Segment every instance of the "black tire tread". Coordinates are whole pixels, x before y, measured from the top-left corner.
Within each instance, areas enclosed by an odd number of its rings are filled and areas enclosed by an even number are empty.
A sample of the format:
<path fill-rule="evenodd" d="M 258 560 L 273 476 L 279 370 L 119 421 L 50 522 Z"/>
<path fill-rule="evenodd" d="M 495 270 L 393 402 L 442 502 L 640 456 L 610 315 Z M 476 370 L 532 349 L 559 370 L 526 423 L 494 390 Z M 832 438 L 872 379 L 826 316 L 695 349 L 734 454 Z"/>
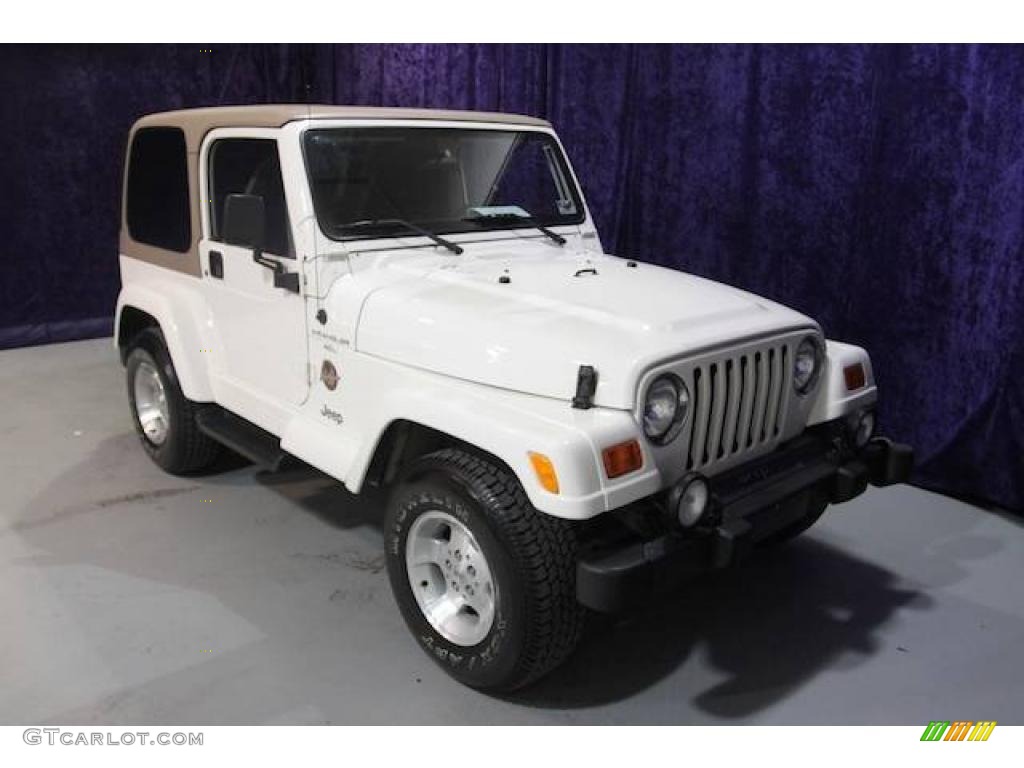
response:
<path fill-rule="evenodd" d="M 136 348 L 142 348 L 153 357 L 164 374 L 169 386 L 168 394 L 173 400 L 171 407 L 171 431 L 176 437 L 175 451 L 160 465 L 171 474 L 187 474 L 200 471 L 207 468 L 216 461 L 223 449 L 222 445 L 198 429 L 196 415 L 208 405 L 194 402 L 186 398 L 181 390 L 163 335 L 159 328 L 150 327 L 141 331 L 129 344 L 129 357 Z"/>
<path fill-rule="evenodd" d="M 527 642 L 516 669 L 501 688 L 508 690 L 524 687 L 554 669 L 572 653 L 582 636 L 586 610 L 576 601 L 575 578 L 577 541 L 571 522 L 537 511 L 529 501 L 518 479 L 509 470 L 463 449 L 447 448 L 425 456 L 419 461 L 443 469 L 459 479 L 476 498 L 492 522 L 525 580 L 528 592 Z"/>

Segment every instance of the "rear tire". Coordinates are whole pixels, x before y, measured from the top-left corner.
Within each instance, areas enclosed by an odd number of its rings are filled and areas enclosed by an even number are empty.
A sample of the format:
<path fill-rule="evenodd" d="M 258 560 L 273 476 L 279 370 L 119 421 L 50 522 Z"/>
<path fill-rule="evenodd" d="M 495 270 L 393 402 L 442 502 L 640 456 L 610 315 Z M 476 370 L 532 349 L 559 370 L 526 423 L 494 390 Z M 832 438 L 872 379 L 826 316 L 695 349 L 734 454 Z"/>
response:
<path fill-rule="evenodd" d="M 204 406 L 186 399 L 182 392 L 162 334 L 158 328 L 146 328 L 131 341 L 126 359 L 126 376 L 132 419 L 143 447 L 156 464 L 169 473 L 182 474 L 197 472 L 210 466 L 220 455 L 222 446 L 199 430 L 195 418 L 197 412 Z M 140 407 L 143 415 L 140 419 Z"/>
<path fill-rule="evenodd" d="M 561 664 L 573 651 L 582 633 L 584 610 L 575 597 L 576 540 L 571 524 L 533 509 L 516 477 L 502 466 L 462 450 L 446 449 L 418 459 L 391 496 L 385 523 L 386 556 L 390 582 L 404 620 L 424 651 L 452 677 L 473 688 L 509 691 L 529 684 Z M 437 617 L 452 617 L 452 605 L 462 605 L 468 617 L 450 624 Z M 418 554 L 433 547 L 441 554 L 426 564 Z M 489 584 L 492 602 L 479 598 Z M 477 563 L 478 569 L 467 577 L 469 563 Z M 422 544 L 425 529 L 434 539 Z M 456 600 L 446 609 L 443 600 Z"/>

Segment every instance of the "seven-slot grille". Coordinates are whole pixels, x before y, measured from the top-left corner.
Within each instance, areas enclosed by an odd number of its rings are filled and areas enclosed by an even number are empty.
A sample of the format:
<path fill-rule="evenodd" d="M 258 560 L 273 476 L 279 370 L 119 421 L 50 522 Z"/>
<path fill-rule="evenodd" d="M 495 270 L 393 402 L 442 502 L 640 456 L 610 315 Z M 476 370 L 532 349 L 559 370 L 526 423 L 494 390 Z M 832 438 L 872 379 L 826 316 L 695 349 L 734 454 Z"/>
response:
<path fill-rule="evenodd" d="M 692 424 L 686 458 L 687 469 L 700 469 L 745 452 L 754 450 L 778 438 L 783 429 L 787 404 L 792 390 L 790 353 L 784 341 L 758 349 L 723 355 L 716 360 L 698 364 L 692 370 L 689 383 Z"/>

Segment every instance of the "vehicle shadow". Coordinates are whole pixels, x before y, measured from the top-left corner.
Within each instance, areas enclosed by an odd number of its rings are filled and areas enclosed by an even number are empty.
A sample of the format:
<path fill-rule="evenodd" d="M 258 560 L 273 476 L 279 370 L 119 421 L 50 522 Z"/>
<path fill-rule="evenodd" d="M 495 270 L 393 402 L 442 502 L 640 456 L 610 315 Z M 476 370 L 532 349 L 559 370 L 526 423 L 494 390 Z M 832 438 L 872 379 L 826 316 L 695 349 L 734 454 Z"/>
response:
<path fill-rule="evenodd" d="M 383 489 L 367 486 L 357 495 L 348 491 L 342 483 L 298 460 L 289 458 L 278 472 L 259 472 L 252 478 L 261 485 L 284 497 L 332 527 L 343 530 L 363 526 L 381 529 L 387 494 Z"/>
<path fill-rule="evenodd" d="M 622 618 L 592 614 L 582 644 L 566 664 L 528 689 L 500 697 L 512 703 L 540 708 L 575 709 L 622 701 L 662 681 L 683 667 L 692 706 L 718 720 L 742 719 L 781 701 L 822 670 L 862 664 L 878 651 L 880 630 L 901 608 L 927 609 L 933 602 L 926 594 L 907 588 L 898 575 L 817 538 L 811 533 L 786 545 L 759 551 L 735 568 L 696 579 L 674 594 L 653 601 Z M 337 529 L 366 525 L 379 529 L 386 495 L 380 491 L 354 496 L 340 484 L 298 461 L 275 474 L 259 473 L 255 479 Z"/>
<path fill-rule="evenodd" d="M 690 700 L 690 707 L 716 720 L 738 720 L 774 705 L 823 671 L 861 664 L 880 651 L 882 630 L 901 608 L 928 609 L 932 599 L 907 587 L 898 575 L 816 538 L 813 532 L 787 546 L 759 553 L 736 569 L 695 580 L 681 590 L 623 618 L 595 617 L 581 646 L 563 667 L 524 691 L 501 697 L 517 705 L 548 709 L 581 709 L 622 701 L 665 681 Z M 254 472 L 234 462 L 198 478 L 167 478 L 140 456 L 134 435 L 122 434 L 100 442 L 88 459 L 58 473 L 45 491 L 25 506 L 36 514 L 16 521 L 15 530 L 35 551 L 23 557 L 34 566 L 92 565 L 156 582 L 195 588 L 195 575 L 153 543 L 164 529 L 153 526 L 169 518 L 181 532 L 209 531 L 218 514 L 201 506 L 196 498 L 219 486 L 244 489 L 255 482 L 292 503 L 276 507 L 284 517 L 293 511 L 317 517 L 340 534 L 322 538 L 323 550 L 312 551 L 308 561 L 334 566 L 329 553 L 352 540 L 360 576 L 387 588 L 381 562 L 368 560 L 377 550 L 383 507 L 382 493 L 353 496 L 339 483 L 302 463 L 288 464 L 278 473 Z M 144 515 L 132 539 L 139 552 L 107 539 L 100 517 L 138 503 L 176 510 L 174 516 Z M 277 614 L 267 619 L 264 601 L 239 601 L 239 593 L 207 584 L 202 587 L 273 638 L 281 634 Z M 948 552 L 936 561 L 930 583 L 946 583 L 957 578 L 956 556 L 971 556 L 974 552 Z M 254 551 L 271 559 L 280 547 L 275 537 L 255 537 Z M 304 660 L 296 656 L 294 674 L 304 674 Z M 71 537 L 64 525 L 78 525 Z M 353 537 L 354 530 L 374 535 Z"/>
<path fill-rule="evenodd" d="M 875 632 L 903 607 L 927 608 L 933 601 L 922 593 L 900 586 L 896 575 L 809 536 L 776 549 L 759 552 L 735 569 L 694 580 L 688 587 L 626 619 L 597 617 L 577 653 L 562 667 L 536 685 L 508 699 L 536 707 L 583 708 L 622 700 L 650 687 L 691 659 L 696 670 L 686 675 L 693 707 L 718 719 L 744 718 L 785 698 L 820 671 L 843 663 L 857 665 L 879 650 Z"/>

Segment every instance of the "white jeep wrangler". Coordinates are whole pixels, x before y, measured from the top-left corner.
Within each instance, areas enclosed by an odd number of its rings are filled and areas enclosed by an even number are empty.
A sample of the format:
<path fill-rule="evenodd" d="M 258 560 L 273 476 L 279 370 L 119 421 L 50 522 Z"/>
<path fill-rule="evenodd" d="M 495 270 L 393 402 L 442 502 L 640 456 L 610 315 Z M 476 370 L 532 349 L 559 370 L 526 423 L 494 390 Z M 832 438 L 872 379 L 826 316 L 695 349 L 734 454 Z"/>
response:
<path fill-rule="evenodd" d="M 398 605 L 416 641 L 452 676 L 473 687 L 508 690 L 532 682 L 568 657 L 579 638 L 586 609 L 615 611 L 701 571 L 728 566 L 753 545 L 784 540 L 811 526 L 828 504 L 853 499 L 871 482 L 882 485 L 906 480 L 913 462 L 911 449 L 874 436 L 876 391 L 870 360 L 863 349 L 825 339 L 815 321 L 770 301 L 694 276 L 605 254 L 563 146 L 547 121 L 513 115 L 415 110 L 271 105 L 187 110 L 146 116 L 132 127 L 125 170 L 116 341 L 126 368 L 131 411 L 145 451 L 169 473 L 203 470 L 225 446 L 270 469 L 288 453 L 342 481 L 353 492 L 378 484 L 391 489 L 383 523 L 389 576 Z"/>

